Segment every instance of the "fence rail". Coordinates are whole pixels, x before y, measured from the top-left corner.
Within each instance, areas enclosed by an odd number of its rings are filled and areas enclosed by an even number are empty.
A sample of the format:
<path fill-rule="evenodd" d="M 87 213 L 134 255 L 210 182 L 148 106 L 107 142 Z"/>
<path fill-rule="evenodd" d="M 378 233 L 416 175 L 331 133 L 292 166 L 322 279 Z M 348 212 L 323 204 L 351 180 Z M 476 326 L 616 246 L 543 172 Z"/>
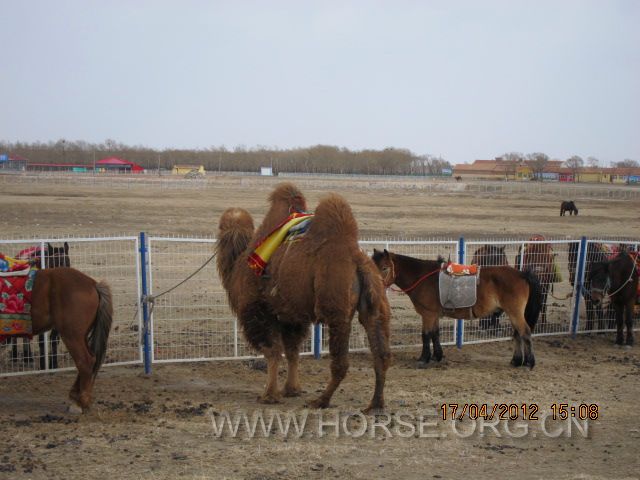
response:
<path fill-rule="evenodd" d="M 29 247 L 68 242 L 71 265 L 96 279 L 106 279 L 112 287 L 114 301 L 114 318 L 105 365 L 143 364 L 148 373 L 154 363 L 251 358 L 255 356 L 243 340 L 212 261 L 187 282 L 155 300 L 148 309 L 142 295 L 156 295 L 178 284 L 202 266 L 213 254 L 216 240 L 212 238 L 181 238 L 140 234 L 140 236 L 116 236 L 97 238 L 48 238 L 0 240 L 0 251 L 10 255 Z M 586 322 L 592 315 L 579 292 L 584 277 L 588 246 L 595 243 L 608 245 L 612 248 L 622 245 L 635 250 L 640 248 L 640 239 L 585 239 L 545 239 L 553 253 L 554 277 L 545 279 L 543 287 L 547 290 L 546 313 L 536 327 L 535 335 L 574 335 L 588 332 L 609 331 L 613 328 L 613 312 L 605 308 L 601 322 Z M 519 268 L 519 254 L 533 241 L 518 239 L 476 239 L 451 238 L 424 240 L 361 240 L 361 246 L 369 255 L 376 248 L 425 259 L 442 258 L 470 262 L 475 254 L 477 263 L 496 264 L 496 259 L 482 257 L 478 251 L 485 245 L 499 246 L 508 264 Z M 500 318 L 484 318 L 466 321 L 442 318 L 440 323 L 442 344 L 450 345 L 508 340 L 513 335 L 509 320 L 504 313 Z M 418 347 L 421 341 L 421 322 L 407 295 L 388 291 L 392 310 L 392 348 Z M 46 351 L 40 352 L 36 342 L 18 341 L 0 345 L 0 376 L 25 374 L 42 372 L 39 359 L 47 356 L 48 340 L 44 343 Z M 313 327 L 302 353 L 319 355 L 328 350 L 327 333 L 323 327 Z M 350 350 L 367 349 L 366 335 L 358 322 L 353 322 Z M 73 368 L 73 361 L 61 342 L 58 355 L 58 370 Z M 28 355 L 23 345 L 31 346 L 32 356 Z"/>

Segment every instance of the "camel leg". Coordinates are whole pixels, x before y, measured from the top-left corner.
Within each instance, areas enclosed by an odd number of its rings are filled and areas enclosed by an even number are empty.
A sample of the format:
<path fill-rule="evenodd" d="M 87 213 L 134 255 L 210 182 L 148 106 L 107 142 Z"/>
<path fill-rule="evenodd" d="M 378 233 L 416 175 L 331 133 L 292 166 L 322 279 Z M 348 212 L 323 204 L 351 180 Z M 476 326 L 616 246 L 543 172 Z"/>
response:
<path fill-rule="evenodd" d="M 289 327 L 282 332 L 283 343 L 288 366 L 287 371 L 287 379 L 285 383 L 282 395 L 286 397 L 295 397 L 301 394 L 301 388 L 299 378 L 299 355 L 301 343 L 306 336 L 308 329 L 308 325 L 298 325 Z"/>
<path fill-rule="evenodd" d="M 349 339 L 351 327 L 350 321 L 346 319 L 340 322 L 334 322 L 329 325 L 329 348 L 331 359 L 331 378 L 327 386 L 322 394 L 316 399 L 309 403 L 312 408 L 326 408 L 328 407 L 333 394 L 346 375 L 349 365 L 347 354 L 348 354 Z"/>
<path fill-rule="evenodd" d="M 264 393 L 258 400 L 260 403 L 267 404 L 272 404 L 279 403 L 281 399 L 280 393 L 278 390 L 278 370 L 282 355 L 282 345 L 275 341 L 271 347 L 263 347 L 262 352 L 267 363 L 267 382 Z"/>
<path fill-rule="evenodd" d="M 384 387 L 386 379 L 386 373 L 390 364 L 391 355 L 389 343 L 389 317 L 384 313 L 380 313 L 373 316 L 367 315 L 362 310 L 359 314 L 360 322 L 366 330 L 369 343 L 373 358 L 375 375 L 376 379 L 374 393 L 371 402 L 364 412 L 369 413 L 384 409 Z"/>

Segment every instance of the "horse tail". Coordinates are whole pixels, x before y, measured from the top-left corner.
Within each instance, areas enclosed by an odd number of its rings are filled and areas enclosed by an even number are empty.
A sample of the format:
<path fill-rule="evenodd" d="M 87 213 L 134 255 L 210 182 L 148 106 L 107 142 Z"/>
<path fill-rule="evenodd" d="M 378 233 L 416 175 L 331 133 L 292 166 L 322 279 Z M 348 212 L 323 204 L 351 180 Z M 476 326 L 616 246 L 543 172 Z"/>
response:
<path fill-rule="evenodd" d="M 320 201 L 316 209 L 312 224 L 309 230 L 308 235 L 318 241 L 323 242 L 328 238 L 333 238 L 338 239 L 342 242 L 351 243 L 357 247 L 358 233 L 358 227 L 351 208 L 347 201 L 341 196 L 337 194 L 329 194 Z"/>
<path fill-rule="evenodd" d="M 216 247 L 216 259 L 218 272 L 223 284 L 228 293 L 231 280 L 231 276 L 235 262 L 240 255 L 247 250 L 252 237 L 254 233 L 254 227 L 253 220 L 249 212 L 241 208 L 229 208 L 224 212 L 219 221 L 218 236 Z"/>
<path fill-rule="evenodd" d="M 113 309 L 112 294 L 109 286 L 105 281 L 100 281 L 95 286 L 99 299 L 98 309 L 95 320 L 88 334 L 88 342 L 92 352 L 95 357 L 95 363 L 93 369 L 93 375 L 96 376 L 105 358 L 108 339 L 110 332 L 113 316 Z"/>
<path fill-rule="evenodd" d="M 539 280 L 535 273 L 531 269 L 527 269 L 524 271 L 520 272 L 521 276 L 526 280 L 529 286 L 529 294 L 525 310 L 525 319 L 532 332 L 536 324 L 542 308 L 543 294 L 541 285 Z"/>

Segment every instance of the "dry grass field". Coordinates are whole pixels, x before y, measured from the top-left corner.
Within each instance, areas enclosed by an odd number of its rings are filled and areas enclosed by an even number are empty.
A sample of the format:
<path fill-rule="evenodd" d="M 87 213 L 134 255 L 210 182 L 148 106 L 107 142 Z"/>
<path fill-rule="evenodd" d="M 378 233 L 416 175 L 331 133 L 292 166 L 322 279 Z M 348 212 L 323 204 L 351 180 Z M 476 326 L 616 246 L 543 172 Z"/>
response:
<path fill-rule="evenodd" d="M 495 342 L 445 348 L 445 362 L 427 369 L 415 369 L 416 348 L 395 350 L 385 392 L 388 408 L 390 437 L 382 427 L 356 438 L 326 426 L 322 438 L 318 433 L 317 411 L 308 412 L 313 423 L 300 438 L 275 434 L 268 438 L 249 438 L 248 434 L 215 436 L 211 418 L 220 419 L 223 412 L 243 411 L 250 415 L 263 408 L 255 401 L 266 379 L 260 361 L 224 361 L 154 365 L 152 376 L 145 376 L 140 366 L 104 367 L 96 382 L 94 408 L 87 414 L 76 416 L 66 413 L 66 394 L 73 381 L 73 372 L 0 377 L 0 437 L 5 445 L 0 456 L 0 478 L 104 478 L 108 477 L 285 479 L 292 478 L 554 478 L 605 479 L 638 478 L 640 359 L 637 346 L 629 350 L 613 348 L 613 333 L 593 335 L 537 337 L 534 341 L 538 363 L 533 371 L 510 368 L 511 342 Z M 601 194 L 574 198 L 581 212 L 577 217 L 559 217 L 560 195 L 500 194 L 473 194 L 456 185 L 435 192 L 403 187 L 305 178 L 299 181 L 311 207 L 328 191 L 338 191 L 350 201 L 364 238 L 388 239 L 397 238 L 526 238 L 535 233 L 558 239 L 586 236 L 640 239 L 640 200 L 615 200 Z M 150 233 L 164 235 L 213 236 L 220 213 L 229 206 L 243 206 L 260 222 L 268 194 L 278 179 L 209 178 L 203 188 L 120 187 L 52 182 L 0 182 L 0 239 Z M 488 427 L 468 419 L 454 425 L 435 416 L 443 403 L 539 405 L 539 418 L 552 411 L 552 404 L 598 405 L 599 419 L 586 422 L 527 419 Z M 323 419 L 328 422 L 351 415 L 346 424 L 352 433 L 363 423 L 357 413 L 371 397 L 374 379 L 369 354 L 352 354 L 351 368 Z M 304 394 L 266 410 L 303 415 L 308 400 L 324 387 L 329 375 L 329 359 L 314 360 L 306 357 L 300 365 Z M 410 435 L 395 415 L 402 411 L 409 416 L 427 412 L 430 424 Z M 387 417 L 367 418 L 368 426 Z M 419 322 L 407 308 L 407 321 Z"/>

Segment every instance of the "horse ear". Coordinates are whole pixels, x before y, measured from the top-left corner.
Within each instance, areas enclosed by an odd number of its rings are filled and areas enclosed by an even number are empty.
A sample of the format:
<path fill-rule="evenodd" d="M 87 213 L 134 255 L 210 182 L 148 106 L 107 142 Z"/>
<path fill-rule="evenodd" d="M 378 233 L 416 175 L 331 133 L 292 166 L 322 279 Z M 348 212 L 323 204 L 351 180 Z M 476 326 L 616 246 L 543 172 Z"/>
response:
<path fill-rule="evenodd" d="M 388 253 L 387 249 L 384 249 L 383 252 L 386 257 L 390 256 L 389 255 L 389 251 Z"/>

